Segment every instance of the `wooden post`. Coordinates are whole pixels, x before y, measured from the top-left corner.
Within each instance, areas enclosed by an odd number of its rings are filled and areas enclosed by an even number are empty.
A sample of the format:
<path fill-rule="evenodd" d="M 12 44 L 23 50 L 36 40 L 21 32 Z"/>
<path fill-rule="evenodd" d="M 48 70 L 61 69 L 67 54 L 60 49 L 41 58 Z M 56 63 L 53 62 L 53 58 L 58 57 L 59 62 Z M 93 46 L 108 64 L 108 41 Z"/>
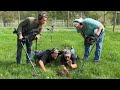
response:
<path fill-rule="evenodd" d="M 20 12 L 18 10 L 18 26 L 20 22 Z"/>
<path fill-rule="evenodd" d="M 82 11 L 81 12 L 81 18 L 83 18 Z"/>
<path fill-rule="evenodd" d="M 106 14 L 104 10 L 104 19 L 103 24 L 105 27 L 105 18 Z"/>
<path fill-rule="evenodd" d="M 67 28 L 69 28 L 69 11 L 66 13 L 68 13 L 67 22 Z"/>
<path fill-rule="evenodd" d="M 39 14 L 39 11 L 37 11 L 37 18 Z"/>
<path fill-rule="evenodd" d="M 114 14 L 114 19 L 113 28 L 113 32 L 115 29 L 116 21 L 117 15 L 117 11 L 115 11 Z"/>

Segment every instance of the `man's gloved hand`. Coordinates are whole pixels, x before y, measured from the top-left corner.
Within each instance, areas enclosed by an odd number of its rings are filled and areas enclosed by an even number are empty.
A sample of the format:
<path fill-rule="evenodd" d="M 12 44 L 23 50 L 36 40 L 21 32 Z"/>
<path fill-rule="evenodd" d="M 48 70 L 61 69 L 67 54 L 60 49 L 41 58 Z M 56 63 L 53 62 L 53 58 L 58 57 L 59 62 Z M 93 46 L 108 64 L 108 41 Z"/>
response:
<path fill-rule="evenodd" d="M 19 35 L 19 40 L 22 40 L 23 38 L 22 34 Z"/>
<path fill-rule="evenodd" d="M 36 33 L 32 35 L 29 35 L 28 38 L 30 40 L 35 40 L 40 38 L 40 34 L 36 34 Z"/>
<path fill-rule="evenodd" d="M 85 40 L 85 44 L 93 45 L 95 41 L 96 42 L 98 38 L 98 36 L 97 35 L 93 36 L 94 35 L 90 35 L 86 37 Z"/>
<path fill-rule="evenodd" d="M 39 33 L 38 35 L 35 36 L 35 39 L 39 39 L 40 37 Z"/>
<path fill-rule="evenodd" d="M 97 40 L 99 36 L 96 34 L 95 35 L 95 39 Z"/>

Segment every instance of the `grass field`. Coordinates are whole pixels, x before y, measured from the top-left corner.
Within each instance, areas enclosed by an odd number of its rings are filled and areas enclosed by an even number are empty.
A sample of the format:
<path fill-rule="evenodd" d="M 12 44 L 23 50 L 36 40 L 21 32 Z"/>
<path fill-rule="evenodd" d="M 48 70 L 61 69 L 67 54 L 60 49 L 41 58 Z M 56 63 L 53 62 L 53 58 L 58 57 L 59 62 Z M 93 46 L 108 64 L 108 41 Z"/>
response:
<path fill-rule="evenodd" d="M 42 71 L 40 67 L 38 66 L 36 67 L 37 73 L 38 71 L 41 75 L 35 78 L 36 79 L 119 79 L 120 77 L 120 47 L 119 49 L 120 43 L 120 33 L 116 32 L 110 32 L 113 30 L 106 30 L 105 32 L 105 36 L 104 40 L 103 47 L 100 64 L 95 64 L 93 61 L 94 54 L 95 50 L 95 47 L 93 50 L 89 59 L 85 65 L 83 69 L 83 72 L 78 72 L 83 62 L 82 62 L 80 58 L 79 60 L 77 60 L 78 65 L 78 69 L 70 71 L 70 77 L 65 77 L 57 76 L 56 73 L 57 70 L 60 69 L 60 62 L 58 58 L 55 62 L 51 63 L 53 64 L 48 64 L 46 65 L 47 71 L 46 73 Z M 33 71 L 33 69 L 31 64 L 26 64 L 25 52 L 23 50 L 22 61 L 21 59 L 21 64 L 19 65 L 16 64 L 16 35 L 12 33 L 14 31 L 12 30 L 2 29 L 4 30 L 0 30 L 0 79 L 34 79 L 33 75 L 32 77 Z M 42 32 L 42 36 L 41 37 L 38 41 L 38 48 L 39 50 L 43 50 L 50 49 L 55 47 L 60 49 L 61 50 L 65 49 L 63 48 L 65 47 L 69 47 L 73 46 L 77 55 L 79 55 L 82 59 L 84 53 L 83 39 L 82 38 L 76 31 L 69 31 L 71 32 L 64 30 L 60 30 L 57 32 L 53 32 L 52 35 L 52 42 L 51 39 L 51 34 L 47 32 Z M 35 49 L 35 41 L 33 41 L 32 51 L 33 50 Z"/>

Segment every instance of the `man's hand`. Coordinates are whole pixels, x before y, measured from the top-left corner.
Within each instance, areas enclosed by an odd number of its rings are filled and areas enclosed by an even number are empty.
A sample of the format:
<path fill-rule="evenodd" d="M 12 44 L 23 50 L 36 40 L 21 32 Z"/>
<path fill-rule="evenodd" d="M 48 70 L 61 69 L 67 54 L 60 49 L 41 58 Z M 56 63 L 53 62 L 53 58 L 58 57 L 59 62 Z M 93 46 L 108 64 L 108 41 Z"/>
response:
<path fill-rule="evenodd" d="M 70 67 L 72 63 L 72 61 L 70 60 L 68 60 L 67 63 Z"/>
<path fill-rule="evenodd" d="M 93 36 L 94 35 L 90 35 L 85 38 L 85 43 L 91 45 L 95 44 L 93 43 L 97 41 L 98 37 L 97 35 Z"/>

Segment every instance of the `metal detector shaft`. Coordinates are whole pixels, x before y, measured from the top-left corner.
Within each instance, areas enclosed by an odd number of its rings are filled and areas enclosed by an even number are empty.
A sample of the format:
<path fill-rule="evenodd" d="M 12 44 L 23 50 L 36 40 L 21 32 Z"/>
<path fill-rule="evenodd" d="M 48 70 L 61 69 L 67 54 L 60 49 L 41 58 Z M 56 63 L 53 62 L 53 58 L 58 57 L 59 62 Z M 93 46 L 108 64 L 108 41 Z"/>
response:
<path fill-rule="evenodd" d="M 29 56 L 24 47 L 23 43 L 21 41 L 21 44 L 29 60 L 34 70 L 36 75 L 37 75 L 37 73 L 33 63 L 32 62 Z"/>
<path fill-rule="evenodd" d="M 48 34 L 44 37 L 46 38 L 49 34 L 51 32 L 47 33 Z"/>
<path fill-rule="evenodd" d="M 52 27 L 51 32 L 51 40 L 52 42 L 53 35 L 52 35 L 54 27 L 54 25 L 50 26 Z"/>
<path fill-rule="evenodd" d="M 53 26 L 52 24 L 51 29 L 46 28 L 48 29 L 46 30 L 50 30 L 49 31 L 45 37 L 46 38 L 50 33 L 51 35 L 51 42 L 52 40 L 53 35 L 52 37 L 52 35 L 54 27 L 54 24 Z"/>
<path fill-rule="evenodd" d="M 80 69 L 80 73 L 82 71 L 84 66 L 87 61 L 87 59 L 82 60 L 84 61 Z M 90 53 L 89 55 L 90 55 L 93 49 L 96 43 L 95 41 L 94 43 L 89 53 Z"/>
<path fill-rule="evenodd" d="M 37 37 L 36 40 L 36 44 L 35 49 L 37 52 Z"/>
<path fill-rule="evenodd" d="M 52 40 L 53 35 L 52 37 L 52 31 L 51 34 L 51 42 Z"/>
<path fill-rule="evenodd" d="M 89 53 L 89 55 L 90 55 L 95 45 L 99 39 L 99 38 L 102 33 L 100 33 L 100 36 L 99 34 L 98 38 L 94 43 Z M 84 66 L 87 61 L 87 59 L 85 59 L 80 69 L 80 73 L 82 71 Z"/>

